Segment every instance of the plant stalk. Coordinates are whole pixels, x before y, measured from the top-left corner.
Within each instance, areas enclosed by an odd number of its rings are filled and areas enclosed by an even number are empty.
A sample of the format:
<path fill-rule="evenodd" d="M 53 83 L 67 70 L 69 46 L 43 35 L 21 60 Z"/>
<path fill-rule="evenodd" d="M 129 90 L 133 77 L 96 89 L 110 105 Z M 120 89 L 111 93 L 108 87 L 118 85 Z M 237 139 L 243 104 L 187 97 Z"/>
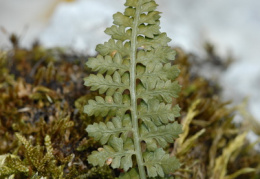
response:
<path fill-rule="evenodd" d="M 146 179 L 146 174 L 145 170 L 144 165 L 141 148 L 141 142 L 139 136 L 139 130 L 137 112 L 137 107 L 136 86 L 136 63 L 137 43 L 137 32 L 139 19 L 140 15 L 141 5 L 142 0 L 139 0 L 136 9 L 132 30 L 131 44 L 130 65 L 130 85 L 131 105 L 131 115 L 133 127 L 133 135 L 135 150 L 136 157 L 139 173 L 141 179 Z"/>

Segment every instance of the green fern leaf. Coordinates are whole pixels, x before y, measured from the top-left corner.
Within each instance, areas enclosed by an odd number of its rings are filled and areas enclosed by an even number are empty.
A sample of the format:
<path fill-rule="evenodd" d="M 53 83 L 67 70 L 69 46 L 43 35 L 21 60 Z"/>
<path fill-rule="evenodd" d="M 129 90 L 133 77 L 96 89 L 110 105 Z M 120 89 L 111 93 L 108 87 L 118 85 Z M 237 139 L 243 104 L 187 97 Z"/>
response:
<path fill-rule="evenodd" d="M 132 169 L 128 172 L 124 173 L 119 176 L 119 179 L 140 179 L 139 175 L 136 169 L 134 168 Z"/>
<path fill-rule="evenodd" d="M 151 78 L 155 80 L 156 80 L 160 79 L 165 81 L 170 80 L 175 80 L 179 74 L 179 70 L 180 71 L 177 66 L 173 66 L 169 63 L 168 63 L 164 65 L 163 66 L 160 62 L 159 64 L 155 66 L 150 64 L 147 64 L 146 68 L 140 65 L 137 66 L 137 77 L 144 83 L 147 78 Z"/>
<path fill-rule="evenodd" d="M 151 24 L 156 24 L 160 17 L 160 12 L 156 11 L 152 11 L 152 12 L 147 13 L 149 14 L 141 14 L 140 16 L 139 25 L 144 23 Z M 145 12 L 147 11 L 142 11 Z"/>
<path fill-rule="evenodd" d="M 95 90 L 99 90 L 99 93 L 102 94 L 106 92 L 108 96 L 112 96 L 115 92 L 116 90 L 121 93 L 125 90 L 129 88 L 129 74 L 125 73 L 121 79 L 121 75 L 116 71 L 113 75 L 112 77 L 109 75 L 104 76 L 100 74 L 94 75 L 92 74 L 88 77 L 84 79 L 85 83 L 83 83 L 87 86 L 91 86 L 90 90 L 95 91 Z"/>
<path fill-rule="evenodd" d="M 124 45 L 122 41 L 119 41 L 121 40 L 116 41 L 112 39 L 108 40 L 110 41 L 103 43 L 105 44 L 101 44 L 97 45 L 96 50 L 98 53 L 104 56 L 107 55 L 109 55 L 115 52 L 120 52 L 121 56 L 123 56 L 124 57 L 129 55 L 130 47 L 130 45 L 127 41 Z"/>
<path fill-rule="evenodd" d="M 113 58 L 109 55 L 104 57 L 100 55 L 99 55 L 95 58 L 89 58 L 87 63 L 86 64 L 90 69 L 91 67 L 93 71 L 96 71 L 101 74 L 107 73 L 107 75 L 109 75 L 113 74 L 117 69 L 120 75 L 129 70 L 129 61 L 125 60 L 124 61 L 119 53 L 116 53 L 114 57 Z"/>
<path fill-rule="evenodd" d="M 131 29 L 129 29 L 126 31 L 125 32 L 125 27 L 123 26 L 119 26 L 119 27 L 114 25 L 112 26 L 111 27 L 106 29 L 105 32 L 106 34 L 111 35 L 112 38 L 118 40 L 124 41 L 126 40 L 130 40 L 131 36 Z"/>
<path fill-rule="evenodd" d="M 127 0 L 125 4 L 124 3 L 125 6 L 136 7 L 137 5 L 137 0 Z"/>
<path fill-rule="evenodd" d="M 179 168 L 180 165 L 178 161 L 175 157 L 170 157 L 168 153 L 167 155 L 164 150 L 161 147 L 154 152 L 146 152 L 144 155 L 145 165 L 147 168 L 147 172 L 149 177 L 155 177 L 157 176 L 164 177 L 166 172 L 167 173 L 174 172 L 175 170 Z"/>
<path fill-rule="evenodd" d="M 160 35 L 156 36 L 155 37 L 151 39 L 140 36 L 137 39 L 139 48 L 140 47 L 142 47 L 147 50 L 152 50 L 154 48 L 158 48 L 162 46 L 166 46 L 169 41 L 170 43 L 171 39 L 167 37 L 166 33 L 161 33 Z"/>
<path fill-rule="evenodd" d="M 148 78 L 150 79 L 143 80 L 142 83 L 137 86 L 137 95 L 138 97 L 142 97 L 146 102 L 150 99 L 155 98 L 166 101 L 167 103 L 171 103 L 172 102 L 172 98 L 174 97 L 176 98 L 178 93 L 180 92 L 180 87 L 177 82 L 173 82 L 172 84 L 171 80 L 166 81 L 166 82 L 162 80 L 155 80 L 152 78 Z"/>
<path fill-rule="evenodd" d="M 149 2 L 143 4 L 141 12 L 149 12 L 154 11 L 157 7 L 159 5 L 154 2 L 156 1 L 149 1 L 151 2 L 147 1 Z"/>
<path fill-rule="evenodd" d="M 130 138 L 129 140 L 132 142 L 127 142 L 126 148 L 124 148 L 124 144 L 122 139 L 120 138 L 114 137 L 109 141 L 109 145 L 105 145 L 104 148 L 99 148 L 99 151 L 95 151 L 88 157 L 88 161 L 94 165 L 95 166 L 100 165 L 98 166 L 102 166 L 105 164 L 110 165 L 111 163 L 112 168 L 123 168 L 126 172 L 131 166 L 132 168 L 132 158 L 131 158 L 134 153 L 134 147 L 133 143 Z M 131 145 L 131 147 L 128 146 Z"/>
<path fill-rule="evenodd" d="M 164 105 L 166 104 L 164 103 L 160 103 L 159 100 L 153 99 L 149 100 L 148 100 L 147 104 L 145 103 L 141 103 L 138 110 L 139 113 L 138 118 L 142 119 L 144 122 L 149 121 L 155 122 L 153 123 L 158 126 L 159 126 L 163 124 L 168 124 L 170 120 L 171 121 L 174 121 L 175 117 L 178 117 L 179 115 L 180 108 L 176 104 L 176 106 L 172 108 L 171 104 Z"/>
<path fill-rule="evenodd" d="M 89 104 L 84 107 L 84 112 L 88 114 L 89 115 L 101 116 L 103 117 L 109 115 L 109 116 L 113 116 L 117 115 L 121 116 L 129 109 L 130 109 L 128 96 L 124 95 L 123 97 L 120 93 L 116 93 L 115 92 L 114 97 L 110 96 L 106 96 L 105 99 L 99 96 L 96 96 L 95 100 L 88 100 Z"/>
<path fill-rule="evenodd" d="M 122 14 L 122 13 L 119 12 L 113 15 L 113 17 L 114 21 L 112 22 L 116 25 L 117 25 L 125 27 L 132 27 L 133 23 L 133 18 L 129 18 L 129 17 Z"/>
<path fill-rule="evenodd" d="M 122 134 L 122 138 L 126 139 L 127 135 L 131 129 L 132 126 L 130 117 L 129 115 L 125 115 L 123 119 L 116 117 L 112 119 L 112 122 L 109 122 L 106 124 L 102 122 L 100 123 L 94 123 L 93 125 L 89 125 L 86 129 L 89 135 L 90 136 L 94 137 L 95 140 L 100 140 L 100 142 L 102 145 L 107 143 L 110 137 L 113 136 L 119 137 L 120 134 Z"/>
<path fill-rule="evenodd" d="M 147 65 L 149 64 L 155 66 L 159 63 L 168 63 L 170 59 L 171 60 L 174 60 L 176 52 L 174 51 L 169 47 L 162 46 L 164 47 L 159 47 L 155 49 L 153 49 L 149 51 L 139 51 L 137 54 L 137 62 L 140 63 L 141 63 L 146 66 Z"/>
<path fill-rule="evenodd" d="M 145 36 L 149 38 L 154 38 L 154 36 L 159 34 L 160 33 L 159 29 L 160 29 L 159 25 L 146 25 L 148 26 L 144 25 L 140 25 L 138 29 L 139 29 L 138 31 L 139 33 L 144 35 Z"/>
<path fill-rule="evenodd" d="M 165 125 L 158 127 L 151 122 L 152 121 L 148 121 L 147 120 L 146 125 L 142 125 L 140 131 L 141 139 L 145 141 L 149 150 L 155 150 L 157 147 L 156 142 L 163 148 L 165 148 L 166 147 L 168 143 L 173 143 L 174 141 L 174 139 L 178 138 L 179 134 L 183 133 L 182 132 L 182 126 L 176 122 Z"/>

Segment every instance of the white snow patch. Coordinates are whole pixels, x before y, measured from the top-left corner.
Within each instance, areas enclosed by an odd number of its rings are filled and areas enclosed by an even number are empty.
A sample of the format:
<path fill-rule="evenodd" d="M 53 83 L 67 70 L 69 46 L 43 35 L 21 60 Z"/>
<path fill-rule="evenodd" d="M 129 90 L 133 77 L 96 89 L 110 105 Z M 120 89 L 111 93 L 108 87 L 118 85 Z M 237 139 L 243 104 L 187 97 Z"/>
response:
<path fill-rule="evenodd" d="M 30 47 L 34 41 L 38 38 L 41 32 L 46 26 L 48 22 L 50 17 L 49 17 L 53 9 L 59 0 L 36 0 L 38 1 L 32 0 L 0 0 L 0 27 L 7 32 L 0 31 L 0 49 L 7 49 L 11 47 L 11 43 L 9 42 L 8 38 L 11 33 L 15 33 L 20 39 L 21 45 L 25 47 Z"/>
<path fill-rule="evenodd" d="M 249 97 L 249 110 L 258 121 L 260 122 L 260 90 L 259 92 L 260 86 L 260 61 L 252 61 L 248 62 L 244 61 L 240 61 L 233 64 L 226 73 L 222 75 L 222 79 L 221 83 L 224 88 L 224 97 L 233 99 L 234 102 L 238 103 L 242 101 L 246 96 Z"/>
<path fill-rule="evenodd" d="M 112 16 L 118 9 L 123 9 L 123 4 L 118 2 L 118 0 L 110 0 L 108 4 L 101 1 L 93 1 L 79 0 L 73 3 L 61 3 L 57 8 L 51 20 L 49 26 L 45 30 L 40 36 L 40 40 L 43 45 L 48 47 L 63 46 L 69 47 L 85 53 L 95 54 L 95 46 L 109 39 L 109 36 L 104 33 L 104 31 L 107 27 L 111 26 L 113 21 Z"/>

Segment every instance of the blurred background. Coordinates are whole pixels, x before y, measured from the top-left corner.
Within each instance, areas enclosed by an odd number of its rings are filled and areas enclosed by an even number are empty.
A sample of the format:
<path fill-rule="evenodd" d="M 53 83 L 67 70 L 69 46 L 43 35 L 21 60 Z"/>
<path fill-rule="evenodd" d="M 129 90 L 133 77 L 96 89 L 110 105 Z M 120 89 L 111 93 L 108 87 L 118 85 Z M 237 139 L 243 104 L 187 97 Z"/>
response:
<path fill-rule="evenodd" d="M 219 72 L 213 75 L 211 70 L 201 69 L 206 77 L 211 78 L 217 78 L 223 87 L 223 98 L 226 100 L 231 99 L 236 103 L 241 103 L 245 97 L 249 97 L 248 111 L 260 122 L 260 9 L 260 0 L 210 0 L 157 0 L 159 11 L 163 12 L 161 20 L 161 31 L 166 32 L 171 39 L 173 39 L 170 45 L 180 47 L 187 51 L 203 57 L 205 50 L 202 49 L 206 42 L 214 45 L 216 52 L 222 56 L 233 56 L 235 60 L 227 70 Z M 95 55 L 95 47 L 98 43 L 102 43 L 110 38 L 103 32 L 105 28 L 112 25 L 112 16 L 115 12 L 124 10 L 124 0 L 23 0 L 0 0 L 0 49 L 9 49 L 11 45 L 8 39 L 11 33 L 15 33 L 20 39 L 21 45 L 25 47 L 30 47 L 34 41 L 38 41 L 45 47 L 61 47 L 70 48 L 80 53 Z"/>

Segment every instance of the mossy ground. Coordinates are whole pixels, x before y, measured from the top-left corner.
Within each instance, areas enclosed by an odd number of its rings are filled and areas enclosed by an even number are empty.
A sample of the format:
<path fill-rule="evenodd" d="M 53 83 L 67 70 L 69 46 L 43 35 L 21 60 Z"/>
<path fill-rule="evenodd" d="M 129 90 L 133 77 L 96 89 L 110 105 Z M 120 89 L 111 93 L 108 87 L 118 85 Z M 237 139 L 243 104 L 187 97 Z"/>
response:
<path fill-rule="evenodd" d="M 87 163 L 87 156 L 94 150 L 101 146 L 86 135 L 85 129 L 87 125 L 99 121 L 110 120 L 108 119 L 89 117 L 83 113 L 83 107 L 89 99 L 94 98 L 95 93 L 90 93 L 89 89 L 83 85 L 83 79 L 91 72 L 84 66 L 89 56 L 73 53 L 69 54 L 60 49 L 45 49 L 36 44 L 30 50 L 22 49 L 16 43 L 11 51 L 0 51 L 0 179 L 9 176 L 16 178 L 38 178 L 42 176 L 48 178 L 116 178 L 122 170 L 113 170 L 108 166 L 101 168 L 95 168 Z M 183 88 L 179 98 L 172 103 L 179 104 L 182 109 L 182 115 L 177 119 L 183 124 L 184 132 L 174 145 L 169 147 L 169 153 L 177 156 L 182 164 L 181 168 L 171 175 L 177 178 L 210 178 L 217 179 L 223 177 L 227 179 L 236 178 L 260 178 L 260 155 L 247 141 L 244 136 L 248 129 L 240 125 L 235 125 L 232 121 L 237 108 L 227 108 L 228 103 L 220 100 L 219 96 L 220 88 L 215 82 L 207 80 L 195 73 L 191 73 L 192 62 L 190 62 L 191 56 L 176 47 L 177 55 L 175 63 L 182 70 L 178 79 Z M 218 56 L 208 49 L 208 58 L 213 60 Z"/>

